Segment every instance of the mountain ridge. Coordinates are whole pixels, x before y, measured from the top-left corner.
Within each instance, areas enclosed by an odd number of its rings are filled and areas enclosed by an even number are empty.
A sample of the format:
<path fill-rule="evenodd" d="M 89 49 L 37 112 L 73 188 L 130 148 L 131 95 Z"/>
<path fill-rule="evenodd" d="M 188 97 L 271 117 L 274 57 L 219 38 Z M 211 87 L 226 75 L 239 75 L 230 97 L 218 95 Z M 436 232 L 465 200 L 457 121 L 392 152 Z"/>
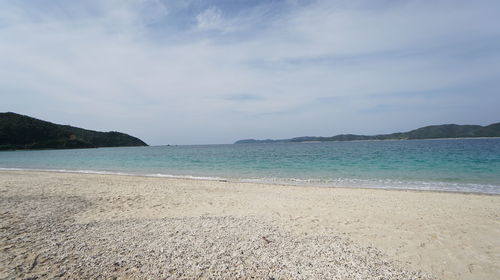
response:
<path fill-rule="evenodd" d="M 127 134 L 115 131 L 103 132 L 85 129 L 68 125 L 62 125 L 11 112 L 0 113 L 0 150 L 20 150 L 43 149 L 66 149 L 87 148 L 110 147 L 137 146 L 147 146 L 147 144 L 138 138 Z"/>
<path fill-rule="evenodd" d="M 486 126 L 474 125 L 460 125 L 454 124 L 432 125 L 419 128 L 405 132 L 398 132 L 387 134 L 369 135 L 341 134 L 329 137 L 315 136 L 304 136 L 286 139 L 265 139 L 263 140 L 249 139 L 237 140 L 234 144 L 270 143 L 284 143 L 293 142 L 297 143 L 304 142 L 318 142 L 341 141 L 352 141 L 375 140 L 404 140 L 427 139 L 460 138 L 496 137 L 500 137 L 500 123 L 494 123 Z"/>

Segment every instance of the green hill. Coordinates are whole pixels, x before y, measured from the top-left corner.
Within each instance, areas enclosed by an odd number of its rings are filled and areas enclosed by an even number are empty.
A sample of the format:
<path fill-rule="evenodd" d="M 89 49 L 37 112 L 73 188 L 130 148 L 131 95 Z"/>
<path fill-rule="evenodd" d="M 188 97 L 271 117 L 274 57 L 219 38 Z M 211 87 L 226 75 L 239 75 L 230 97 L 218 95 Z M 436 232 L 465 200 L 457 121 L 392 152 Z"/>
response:
<path fill-rule="evenodd" d="M 323 137 L 307 136 L 285 139 L 274 140 L 270 139 L 262 140 L 248 139 L 236 141 L 235 144 L 263 143 L 302 142 L 320 141 L 318 142 L 333 141 L 378 140 L 428 139 L 451 138 L 489 137 L 500 137 L 500 122 L 486 126 L 472 125 L 461 125 L 451 124 L 427 126 L 406 132 L 402 132 L 369 136 L 365 135 L 343 134 L 330 137 Z"/>
<path fill-rule="evenodd" d="M 132 146 L 147 146 L 147 144 L 138 138 L 119 132 L 101 132 L 83 129 L 66 125 L 61 125 L 33 118 L 28 116 L 8 112 L 6 113 L 0 113 L 0 150 L 29 149 L 62 149 L 85 148 Z"/>

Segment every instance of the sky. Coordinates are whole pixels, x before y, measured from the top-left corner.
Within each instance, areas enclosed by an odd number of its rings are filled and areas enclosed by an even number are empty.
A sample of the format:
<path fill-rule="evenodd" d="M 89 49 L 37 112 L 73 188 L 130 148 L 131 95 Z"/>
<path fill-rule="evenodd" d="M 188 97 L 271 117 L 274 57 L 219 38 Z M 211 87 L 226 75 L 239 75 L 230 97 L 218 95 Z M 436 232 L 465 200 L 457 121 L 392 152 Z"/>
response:
<path fill-rule="evenodd" d="M 0 112 L 15 112 L 53 122 L 102 131 L 120 131 L 139 137 L 150 145 L 231 143 L 240 139 L 289 138 L 299 136 L 330 136 L 343 133 L 378 134 L 409 130 L 428 125 L 449 123 L 485 125 L 500 121 L 500 0 L 464 0 L 344 0 L 177 0 L 0 0 Z"/>

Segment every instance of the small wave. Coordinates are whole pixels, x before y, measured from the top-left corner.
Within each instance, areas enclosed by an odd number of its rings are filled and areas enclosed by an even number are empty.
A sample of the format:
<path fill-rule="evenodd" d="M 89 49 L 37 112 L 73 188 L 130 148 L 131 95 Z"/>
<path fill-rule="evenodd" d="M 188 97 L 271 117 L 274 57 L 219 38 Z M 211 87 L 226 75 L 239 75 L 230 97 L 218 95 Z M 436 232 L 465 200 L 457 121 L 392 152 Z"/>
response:
<path fill-rule="evenodd" d="M 131 176 L 156 177 L 178 179 L 206 180 L 216 181 L 225 180 L 230 180 L 229 178 L 219 177 L 205 176 L 183 175 L 178 175 L 158 173 L 151 174 L 145 173 L 122 172 L 114 171 L 90 170 L 83 170 L 61 169 L 46 169 L 24 168 L 4 168 L 0 167 L 0 170 L 9 171 L 28 171 L 45 172 L 68 173 L 92 174 L 109 175 Z"/>
<path fill-rule="evenodd" d="M 111 171 L 89 170 L 83 170 L 61 169 L 47 169 L 25 168 L 1 168 L 0 166 L 0 170 L 7 171 L 26 171 L 47 172 L 68 173 L 75 173 L 92 174 L 113 175 L 140 175 L 138 174 L 128 173 Z"/>
<path fill-rule="evenodd" d="M 138 175 L 150 177 L 172 178 L 175 179 L 183 179 L 202 180 L 219 181 L 222 180 L 228 180 L 228 178 L 220 177 L 203 176 L 183 175 L 179 175 L 165 174 L 157 173 L 155 174 L 138 174 Z"/>
<path fill-rule="evenodd" d="M 131 173 L 114 171 L 92 170 L 49 169 L 11 168 L 4 168 L 0 167 L 0 170 L 11 171 L 27 171 L 48 172 L 73 173 L 111 175 L 130 176 L 137 176 L 180 179 L 222 181 L 283 185 L 300 186 L 329 187 L 356 188 L 383 189 L 411 190 L 424 191 L 436 191 L 453 192 L 472 193 L 491 194 L 500 195 L 500 186 L 489 184 L 459 183 L 449 182 L 427 181 L 408 181 L 389 179 L 365 179 L 343 178 L 320 179 L 314 178 L 307 179 L 299 178 L 275 178 L 271 177 L 253 178 L 243 178 L 210 176 L 181 175 L 158 173 Z"/>
<path fill-rule="evenodd" d="M 331 187 L 364 188 L 379 189 L 417 190 L 424 191 L 434 191 L 457 192 L 473 193 L 494 194 L 500 194 L 500 186 L 496 185 L 488 184 L 462 183 L 430 181 L 408 181 L 389 179 L 361 179 L 345 178 L 323 179 L 281 178 L 259 178 L 255 179 L 241 179 L 242 182 L 259 183 L 304 186 Z"/>

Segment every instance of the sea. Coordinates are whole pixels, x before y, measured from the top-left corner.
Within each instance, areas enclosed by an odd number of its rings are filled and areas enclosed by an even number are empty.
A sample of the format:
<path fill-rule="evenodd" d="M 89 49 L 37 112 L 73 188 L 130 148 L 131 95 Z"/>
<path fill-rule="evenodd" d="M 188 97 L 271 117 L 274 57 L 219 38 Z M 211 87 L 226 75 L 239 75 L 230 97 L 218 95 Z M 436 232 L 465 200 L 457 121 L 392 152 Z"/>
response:
<path fill-rule="evenodd" d="M 331 142 L 246 144 L 158 146 L 60 150 L 0 151 L 0 170 L 41 170 L 63 172 L 133 175 L 208 180 L 220 180 L 306 186 L 395 189 L 500 194 L 500 138 L 481 139 L 402 140 Z"/>

